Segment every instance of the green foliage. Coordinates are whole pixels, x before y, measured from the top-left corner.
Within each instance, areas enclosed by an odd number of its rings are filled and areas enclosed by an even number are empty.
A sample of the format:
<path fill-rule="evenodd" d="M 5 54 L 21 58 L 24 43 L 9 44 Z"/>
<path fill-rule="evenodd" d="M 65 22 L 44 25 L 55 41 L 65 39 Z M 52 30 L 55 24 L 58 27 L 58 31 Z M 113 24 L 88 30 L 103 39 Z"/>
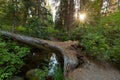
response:
<path fill-rule="evenodd" d="M 70 36 L 68 32 L 64 31 L 66 32 L 61 31 L 63 32 L 59 31 L 58 32 L 55 37 L 62 41 L 65 41 L 70 40 Z"/>
<path fill-rule="evenodd" d="M 6 42 L 0 38 L 0 80 L 9 80 L 12 76 L 18 72 L 20 68 L 24 65 L 24 63 L 22 59 L 22 58 L 28 54 L 29 50 L 29 49 L 25 47 L 21 47 L 16 44 L 17 43 Z"/>
<path fill-rule="evenodd" d="M 26 29 L 27 35 L 33 36 L 45 39 L 49 39 L 50 36 L 55 36 L 55 34 L 59 33 L 57 32 L 59 31 L 54 29 L 54 25 L 51 21 L 51 24 L 50 22 L 46 20 L 42 21 L 36 18 L 37 17 L 33 17 L 28 19 Z M 42 22 L 43 22 L 43 23 L 42 24 Z"/>
<path fill-rule="evenodd" d="M 64 73 L 61 67 L 59 66 L 57 66 L 54 73 L 53 78 L 55 80 L 66 80 L 64 74 Z M 72 78 L 68 78 L 67 80 L 74 80 Z"/>
<path fill-rule="evenodd" d="M 111 27 L 112 26 L 104 27 L 106 26 L 101 27 L 103 26 L 95 27 L 89 27 L 85 28 L 86 30 L 86 31 L 82 36 L 82 40 L 80 42 L 85 48 L 86 53 L 89 53 L 89 55 L 93 56 L 100 60 L 104 59 L 107 60 L 113 61 L 115 63 L 119 63 L 118 66 L 120 63 L 119 64 L 120 60 L 120 49 L 119 51 L 120 47 L 120 27 L 116 25 L 117 26 Z"/>
<path fill-rule="evenodd" d="M 43 70 L 41 69 L 35 69 L 28 71 L 26 75 L 28 80 L 45 80 L 46 77 L 48 73 L 48 68 L 44 68 Z"/>
<path fill-rule="evenodd" d="M 60 67 L 56 67 L 55 72 L 53 76 L 54 80 L 65 80 L 63 71 L 62 70 Z"/>
<path fill-rule="evenodd" d="M 104 56 L 106 60 L 106 54 L 108 49 L 108 45 L 106 39 L 103 35 L 96 33 L 88 33 L 90 34 L 85 34 L 83 37 L 82 41 L 81 42 L 82 44 L 85 48 L 87 53 L 91 53 L 92 56 L 96 56 L 98 60 L 99 59 L 102 59 Z"/>
<path fill-rule="evenodd" d="M 55 29 L 53 28 L 55 27 L 42 27 L 41 29 L 41 33 L 39 37 L 45 39 L 49 39 L 51 37 L 57 36 L 56 35 L 59 31 Z"/>
<path fill-rule="evenodd" d="M 104 36 L 108 37 L 107 38 L 108 43 L 109 41 L 109 45 L 110 49 L 109 52 L 111 55 L 111 60 L 115 62 L 115 63 L 119 65 L 119 67 L 120 67 L 119 63 L 120 65 L 120 27 L 119 26 L 117 27 L 113 27 L 115 28 L 109 27 L 112 28 L 108 30 L 108 34 Z"/>
<path fill-rule="evenodd" d="M 82 35 L 88 32 L 85 30 L 87 30 L 86 27 L 78 27 L 74 29 L 71 33 L 70 39 L 73 40 L 81 40 L 82 39 Z"/>
<path fill-rule="evenodd" d="M 101 21 L 101 25 L 105 26 L 106 27 L 110 27 L 119 26 L 120 28 L 119 23 L 120 25 L 120 10 L 119 12 L 111 14 L 112 15 L 102 17 Z"/>
<path fill-rule="evenodd" d="M 16 33 L 17 32 L 21 32 L 24 33 L 26 30 L 26 28 L 22 26 L 19 26 L 15 28 Z"/>
<path fill-rule="evenodd" d="M 30 17 L 32 18 L 28 18 L 27 21 L 26 28 L 27 34 L 30 34 L 32 36 L 38 36 L 39 32 L 39 26 L 40 24 L 39 19 L 38 19 L 35 17 Z"/>
<path fill-rule="evenodd" d="M 0 30 L 12 31 L 11 30 L 12 26 L 6 25 L 0 25 Z"/>

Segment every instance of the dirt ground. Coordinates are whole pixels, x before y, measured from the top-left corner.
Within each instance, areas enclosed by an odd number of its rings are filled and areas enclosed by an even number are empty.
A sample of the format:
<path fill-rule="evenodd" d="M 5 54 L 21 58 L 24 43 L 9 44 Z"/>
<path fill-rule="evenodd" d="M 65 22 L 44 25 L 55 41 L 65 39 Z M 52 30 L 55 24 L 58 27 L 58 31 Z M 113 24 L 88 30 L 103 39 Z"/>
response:
<path fill-rule="evenodd" d="M 87 63 L 86 63 L 81 67 L 78 68 L 73 71 L 69 72 L 68 76 L 70 76 L 68 77 L 72 79 L 70 80 L 120 80 L 120 70 L 116 69 L 114 66 L 109 64 L 110 63 L 105 62 L 101 64 L 101 63 L 93 61 L 94 60 L 87 60 Z"/>

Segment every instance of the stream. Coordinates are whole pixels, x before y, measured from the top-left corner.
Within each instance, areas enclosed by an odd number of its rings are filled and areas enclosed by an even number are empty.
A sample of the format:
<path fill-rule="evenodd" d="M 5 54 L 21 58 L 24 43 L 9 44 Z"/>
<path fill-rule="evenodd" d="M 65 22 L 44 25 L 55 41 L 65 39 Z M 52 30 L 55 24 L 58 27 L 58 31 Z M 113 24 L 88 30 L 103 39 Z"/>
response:
<path fill-rule="evenodd" d="M 61 54 L 57 54 L 57 52 L 46 51 L 41 49 L 42 50 L 35 48 L 31 48 L 30 54 L 25 57 L 24 59 L 25 65 L 21 68 L 20 73 L 19 72 L 17 76 L 25 78 L 23 79 L 26 80 L 30 80 L 26 78 L 26 73 L 31 70 L 36 69 L 44 69 L 46 66 L 48 69 L 48 76 L 52 76 L 54 74 L 55 70 L 56 67 L 60 66 L 60 67 L 63 71 L 64 62 L 63 58 Z"/>

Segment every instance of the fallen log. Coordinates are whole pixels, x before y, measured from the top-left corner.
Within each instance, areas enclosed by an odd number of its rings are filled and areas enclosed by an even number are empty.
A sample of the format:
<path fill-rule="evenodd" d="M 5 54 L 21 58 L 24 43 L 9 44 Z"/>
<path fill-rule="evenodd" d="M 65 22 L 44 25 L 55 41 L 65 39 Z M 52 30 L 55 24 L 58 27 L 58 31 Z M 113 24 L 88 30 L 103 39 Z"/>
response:
<path fill-rule="evenodd" d="M 70 71 L 76 68 L 77 65 L 78 67 L 79 61 L 76 54 L 79 53 L 70 47 L 72 46 L 70 45 L 73 45 L 77 43 L 78 42 L 73 41 L 61 42 L 54 41 L 53 43 L 53 41 L 38 39 L 40 38 L 35 38 L 21 35 L 8 32 L 4 31 L 0 31 L 0 34 L 11 38 L 15 38 L 16 40 L 24 43 L 35 47 L 40 49 L 51 50 L 56 51 L 62 54 L 64 59 L 64 73 L 65 75 Z"/>

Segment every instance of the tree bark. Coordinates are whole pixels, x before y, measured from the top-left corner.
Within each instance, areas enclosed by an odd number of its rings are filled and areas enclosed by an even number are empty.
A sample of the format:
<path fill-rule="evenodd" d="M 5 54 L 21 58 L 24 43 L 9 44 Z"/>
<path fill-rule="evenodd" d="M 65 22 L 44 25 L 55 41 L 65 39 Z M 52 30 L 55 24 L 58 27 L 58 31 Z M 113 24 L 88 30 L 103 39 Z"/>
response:
<path fill-rule="evenodd" d="M 40 19 L 40 0 L 38 0 L 38 19 Z"/>
<path fill-rule="evenodd" d="M 74 41 L 60 42 L 55 41 L 57 42 L 54 41 L 53 43 L 53 41 L 45 40 L 40 39 L 26 36 L 24 36 L 17 34 L 12 33 L 4 31 L 0 31 L 0 33 L 1 35 L 16 39 L 16 40 L 27 44 L 35 47 L 40 49 L 43 48 L 41 49 L 56 51 L 62 54 L 63 55 L 64 63 L 64 73 L 66 76 L 68 72 L 72 70 L 73 70 L 78 66 L 79 62 L 77 57 L 78 57 L 77 53 L 78 55 L 78 52 L 74 50 L 76 49 L 74 49 L 70 46 L 78 43 Z"/>
<path fill-rule="evenodd" d="M 13 0 L 12 0 L 12 6 L 13 8 L 12 15 L 13 13 L 12 18 L 12 27 L 11 31 L 14 32 L 15 24 L 15 16 L 16 18 L 15 13 L 15 8 L 13 6 L 15 5 L 15 1 Z"/>

